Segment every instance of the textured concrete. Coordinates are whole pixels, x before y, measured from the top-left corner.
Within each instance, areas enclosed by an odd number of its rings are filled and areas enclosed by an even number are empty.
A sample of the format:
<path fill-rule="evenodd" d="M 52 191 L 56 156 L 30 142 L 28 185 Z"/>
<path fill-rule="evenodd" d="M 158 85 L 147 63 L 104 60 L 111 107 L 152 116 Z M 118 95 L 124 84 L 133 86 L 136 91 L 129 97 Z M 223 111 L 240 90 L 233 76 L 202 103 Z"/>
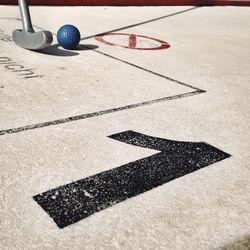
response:
<path fill-rule="evenodd" d="M 55 43 L 49 50 L 38 53 L 18 48 L 11 40 L 12 30 L 21 26 L 17 7 L 0 7 L 0 164 L 1 168 L 0 215 L 0 249 L 7 249 L 186 249 L 248 249 L 250 233 L 250 214 L 249 155 L 250 137 L 249 128 L 250 32 L 250 9 L 241 7 L 205 7 L 201 8 L 183 7 L 137 8 L 90 8 L 84 7 L 68 8 L 35 7 L 31 9 L 34 24 L 55 33 L 62 24 L 71 23 L 79 27 L 83 38 L 77 51 L 64 51 Z M 62 229 L 58 227 L 52 219 L 32 197 L 49 190 L 149 157 L 160 152 L 155 149 L 126 144 L 110 139 L 111 135 L 131 130 L 154 137 L 176 141 L 195 142 L 204 142 L 230 155 L 230 157 L 157 187 L 105 209 Z M 104 44 L 94 39 L 97 34 L 114 30 L 115 32 L 144 35 L 166 41 L 172 47 L 162 50 L 137 50 Z M 156 41 L 137 39 L 137 45 L 145 48 L 158 46 Z M 129 41 L 122 37 L 108 37 L 112 43 L 128 45 Z"/>

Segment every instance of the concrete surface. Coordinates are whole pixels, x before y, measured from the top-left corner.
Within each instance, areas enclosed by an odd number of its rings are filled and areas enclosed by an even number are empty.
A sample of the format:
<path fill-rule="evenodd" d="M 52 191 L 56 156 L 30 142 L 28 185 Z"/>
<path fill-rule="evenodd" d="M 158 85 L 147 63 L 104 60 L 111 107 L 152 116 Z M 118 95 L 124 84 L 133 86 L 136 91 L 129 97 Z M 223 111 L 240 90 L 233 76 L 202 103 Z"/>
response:
<path fill-rule="evenodd" d="M 249 155 L 250 135 L 249 130 L 250 30 L 250 9 L 242 7 L 144 7 L 140 8 L 84 7 L 67 8 L 51 7 L 31 7 L 34 26 L 50 30 L 55 34 L 61 24 L 72 23 L 79 28 L 83 37 L 78 50 L 66 52 L 55 43 L 50 49 L 39 53 L 21 49 L 11 41 L 12 30 L 21 27 L 18 9 L 14 7 L 0 6 L 0 121 L 1 231 L 0 235 L 1 249 L 248 249 L 250 245 L 250 214 Z M 89 177 L 156 154 L 156 150 L 128 145 L 111 139 L 107 136 L 131 130 L 154 137 L 183 142 L 205 142 L 232 156 L 157 187 L 109 207 L 62 229 L 58 228 L 54 221 L 34 200 L 33 196 L 72 182 Z M 95 35 L 109 31 L 153 37 L 167 42 L 171 47 L 163 50 L 138 50 L 104 44 L 96 40 Z M 156 41 L 137 37 L 137 46 L 141 48 L 153 48 L 159 45 Z M 108 42 L 128 46 L 129 36 L 106 36 Z"/>

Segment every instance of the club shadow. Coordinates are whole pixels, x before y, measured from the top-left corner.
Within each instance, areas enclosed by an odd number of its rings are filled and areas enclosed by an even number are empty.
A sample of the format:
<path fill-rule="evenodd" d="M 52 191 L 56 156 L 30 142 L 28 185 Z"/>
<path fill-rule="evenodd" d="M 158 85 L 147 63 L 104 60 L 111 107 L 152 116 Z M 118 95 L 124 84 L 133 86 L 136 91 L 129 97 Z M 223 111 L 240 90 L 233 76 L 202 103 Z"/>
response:
<path fill-rule="evenodd" d="M 72 56 L 76 56 L 80 54 L 78 53 L 76 52 L 79 51 L 94 50 L 98 48 L 98 46 L 91 44 L 79 44 L 76 49 L 72 50 L 64 50 L 59 48 L 60 46 L 59 44 L 55 44 L 51 46 L 44 49 L 39 50 L 38 52 L 44 54 L 55 56 L 65 57 Z"/>
<path fill-rule="evenodd" d="M 38 52 L 44 54 L 55 56 L 64 57 L 75 56 L 79 55 L 79 53 L 71 51 L 61 49 L 57 48 L 60 46 L 51 45 L 53 46 L 48 47 L 44 49 L 39 50 Z"/>

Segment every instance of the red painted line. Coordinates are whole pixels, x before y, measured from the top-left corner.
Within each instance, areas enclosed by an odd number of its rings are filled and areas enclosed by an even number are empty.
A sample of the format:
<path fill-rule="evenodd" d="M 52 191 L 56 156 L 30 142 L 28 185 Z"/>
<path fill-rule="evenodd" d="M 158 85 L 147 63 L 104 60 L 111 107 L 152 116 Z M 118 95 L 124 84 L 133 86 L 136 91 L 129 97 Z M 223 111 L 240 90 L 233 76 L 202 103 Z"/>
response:
<path fill-rule="evenodd" d="M 80 5 L 89 6 L 178 6 L 182 5 L 205 6 L 227 5 L 244 6 L 250 6 L 250 0 L 29 0 L 29 5 L 40 5 L 63 6 L 82 6 Z M 0 5 L 16 5 L 19 0 L 0 0 Z"/>
<path fill-rule="evenodd" d="M 130 36 L 129 34 L 129 47 L 132 48 L 136 48 L 137 40 L 137 36 L 135 34 L 131 34 Z"/>

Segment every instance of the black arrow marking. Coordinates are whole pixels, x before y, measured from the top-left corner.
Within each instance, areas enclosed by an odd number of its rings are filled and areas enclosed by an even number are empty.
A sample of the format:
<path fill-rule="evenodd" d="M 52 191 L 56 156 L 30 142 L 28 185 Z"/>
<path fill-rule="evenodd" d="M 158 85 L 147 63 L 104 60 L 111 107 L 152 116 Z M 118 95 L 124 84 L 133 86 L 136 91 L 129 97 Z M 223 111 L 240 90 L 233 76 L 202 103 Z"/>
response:
<path fill-rule="evenodd" d="M 92 176 L 48 191 L 33 197 L 36 202 L 51 216 L 59 228 L 66 227 L 99 211 L 109 207 L 115 204 L 150 190 L 158 186 L 224 159 L 230 157 L 230 155 L 206 143 L 180 142 L 153 137 L 131 131 L 127 131 L 109 136 L 109 138 L 133 145 L 153 149 L 161 151 L 153 155 L 101 173 Z"/>

